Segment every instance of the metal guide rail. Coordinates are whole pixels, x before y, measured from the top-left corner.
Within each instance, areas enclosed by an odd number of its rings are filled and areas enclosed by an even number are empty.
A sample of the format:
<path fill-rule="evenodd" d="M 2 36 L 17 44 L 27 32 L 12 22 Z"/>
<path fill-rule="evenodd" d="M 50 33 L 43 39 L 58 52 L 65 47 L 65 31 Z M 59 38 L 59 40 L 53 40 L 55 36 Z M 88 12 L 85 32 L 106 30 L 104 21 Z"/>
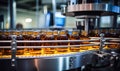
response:
<path fill-rule="evenodd" d="M 16 44 L 19 43 L 17 44 L 22 43 L 34 43 L 32 44 L 37 43 L 49 43 L 53 42 L 51 43 L 62 42 L 69 42 L 67 43 L 74 42 L 91 42 L 89 44 L 85 44 L 73 45 L 67 44 L 69 45 L 60 45 L 48 46 L 50 45 L 46 46 L 38 46 L 40 45 L 34 46 L 24 46 L 26 45 L 22 46 L 17 46 L 17 48 L 58 48 L 71 47 L 76 47 L 89 46 L 99 46 L 100 44 L 100 39 L 102 38 L 98 37 L 90 37 L 90 40 L 15 40 Z M 105 45 L 116 44 L 120 44 L 119 42 L 120 42 L 120 40 L 119 40 L 120 38 L 104 38 L 103 40 L 104 40 Z M 0 40 L 0 43 L 12 43 L 12 41 L 8 40 Z M 11 48 L 11 46 L 0 46 L 0 48 Z M 115 42 L 110 42 L 113 41 Z"/>
<path fill-rule="evenodd" d="M 81 48 L 79 47 L 90 46 L 99 46 L 99 44 L 94 43 L 96 44 L 91 43 L 87 44 L 72 45 L 71 45 L 68 43 L 75 42 L 73 43 L 84 42 L 92 42 L 99 41 L 99 39 L 87 40 L 16 40 L 16 35 L 12 35 L 12 40 L 1 40 L 0 43 L 9 43 L 12 45 L 10 46 L 0 46 L 0 49 L 9 49 L 9 51 L 11 47 L 11 55 L 4 55 L 0 57 L 3 59 L 8 59 L 12 57 L 14 61 L 16 57 L 19 58 L 30 58 L 43 57 L 47 57 L 51 56 L 49 57 L 54 56 L 69 55 L 77 53 L 80 53 L 78 52 L 72 52 L 62 53 L 58 54 L 60 53 L 56 54 L 44 54 L 40 55 L 42 54 L 36 55 L 23 55 L 25 54 L 21 55 L 18 55 L 16 54 L 19 49 L 23 49 L 21 50 L 28 49 L 38 49 L 42 48 L 40 49 L 49 48 L 68 48 L 72 47 L 70 48 L 74 47 Z M 65 45 L 52 45 L 44 46 L 38 45 L 34 46 L 26 45 L 20 46 L 16 44 L 20 44 L 18 43 L 22 44 L 20 43 L 24 44 L 28 43 L 32 44 L 37 43 L 59 43 L 57 42 L 62 43 L 60 42 L 65 43 L 65 42 L 69 44 Z M 14 40 L 13 38 L 14 36 Z"/>
<path fill-rule="evenodd" d="M 49 43 L 53 42 L 52 43 L 60 42 L 64 43 L 62 42 L 69 42 L 67 43 L 74 42 L 90 42 L 100 41 L 98 39 L 94 39 L 92 40 L 17 40 L 15 41 L 19 44 L 20 43 Z M 92 44 L 92 43 L 91 44 L 87 44 L 73 45 L 61 45 L 57 46 L 59 45 L 53 46 L 17 46 L 17 48 L 49 48 L 47 47 L 52 48 L 56 48 L 61 47 L 59 48 L 66 47 L 71 47 L 76 46 L 74 47 L 83 46 L 92 46 L 99 45 L 99 43 Z M 1 41 L 0 42 L 1 43 L 10 43 L 13 42 L 8 40 L 7 42 L 7 40 L 3 40 Z M 11 46 L 1 46 L 0 48 L 11 48 Z"/>
<path fill-rule="evenodd" d="M 49 43 L 53 42 L 51 43 L 61 42 L 69 42 L 67 43 L 74 42 L 91 42 L 89 44 L 85 44 L 75 45 L 66 45 L 52 46 L 17 46 L 17 48 L 47 48 L 47 47 L 51 48 L 54 47 L 52 48 L 63 47 L 70 47 L 77 46 L 75 47 L 80 46 L 95 46 L 100 44 L 100 42 L 96 42 L 100 40 L 100 37 L 90 37 L 89 36 L 90 40 L 16 40 L 16 43 L 39 43 L 37 42 L 42 43 L 46 43 L 44 42 Z M 105 42 L 105 44 L 120 44 L 116 42 L 120 42 L 120 38 L 104 38 Z M 10 43 L 13 41 L 9 40 L 0 40 L 0 43 Z M 0 48 L 11 48 L 11 46 L 0 46 Z"/>
<path fill-rule="evenodd" d="M 87 42 L 98 41 L 100 39 L 94 39 L 90 40 L 22 40 L 24 41 L 17 40 L 17 43 L 24 42 L 40 42 L 41 43 L 46 42 L 50 43 L 48 42 Z M 1 42 L 10 42 L 12 41 L 7 41 L 4 40 L 0 41 Z"/>
<path fill-rule="evenodd" d="M 60 48 L 69 47 L 73 47 L 86 46 L 98 46 L 100 44 L 98 43 L 92 43 L 94 44 L 89 44 L 77 45 L 67 45 L 55 46 L 17 46 L 17 48 Z M 11 46 L 2 46 L 4 47 L 0 47 L 1 48 L 11 48 Z"/>
<path fill-rule="evenodd" d="M 104 40 L 105 40 L 105 44 L 120 44 L 120 38 L 113 38 L 105 37 Z M 99 37 L 88 37 L 92 40 L 97 39 L 102 39 Z M 94 43 L 98 44 L 98 42 L 91 42 Z"/>
<path fill-rule="evenodd" d="M 90 42 L 99 41 L 100 39 L 100 37 L 90 37 L 89 36 L 90 40 L 17 40 L 16 42 L 18 43 L 23 42 L 21 43 L 28 42 L 40 42 L 41 43 L 46 42 L 50 43 L 48 42 Z M 120 38 L 103 38 L 107 41 L 111 41 L 120 42 Z M 11 41 L 9 40 L 0 40 L 0 42 L 4 43 L 8 43 L 6 42 L 11 43 Z"/>
<path fill-rule="evenodd" d="M 59 57 L 62 57 L 66 59 L 68 59 L 64 57 L 71 57 L 69 58 L 74 57 L 78 58 L 80 57 L 82 58 L 84 56 L 84 57 L 88 57 L 88 58 L 90 57 L 84 55 L 87 55 L 90 53 L 94 55 L 94 54 L 99 56 L 99 55 L 101 56 L 102 54 L 101 53 L 99 54 L 96 53 L 96 51 L 103 51 L 103 50 L 106 44 L 107 45 L 120 45 L 120 43 L 118 42 L 120 42 L 119 38 L 105 38 L 104 35 L 101 35 L 101 37 L 90 37 L 90 39 L 88 40 L 16 40 L 16 36 L 14 35 L 13 34 L 11 42 L 10 40 L 6 40 L 0 41 L 0 43 L 11 43 L 11 46 L 0 46 L 0 49 L 10 49 L 11 51 L 11 55 L 6 55 L 0 56 L 0 59 L 11 59 L 11 66 L 14 67 L 18 64 L 15 63 L 17 63 L 17 59 L 32 59 L 37 58 L 35 59 L 44 58 L 52 58 L 54 57 L 59 59 Z M 74 47 L 82 49 L 80 48 L 83 48 L 83 51 L 70 52 L 69 50 L 69 52 L 54 54 L 42 54 L 42 51 L 41 54 L 33 55 L 35 54 L 22 55 L 18 55 L 16 54 L 19 49 L 40 49 L 47 50 L 44 48 L 56 48 L 54 49 L 61 48 L 74 48 Z M 18 44 L 21 43 L 34 43 L 32 44 L 37 43 L 59 43 L 57 42 L 62 43 L 66 43 L 67 41 L 67 45 L 55 45 L 49 46 L 51 45 L 45 46 L 38 45 L 34 46 L 23 46 L 25 45 L 21 46 L 17 45 L 18 42 Z M 76 43 L 81 42 L 90 42 L 88 43 L 79 43 L 79 45 L 74 44 L 74 45 L 69 44 L 72 42 Z M 91 47 L 93 46 L 97 46 L 97 50 L 96 47 L 94 48 L 96 49 L 94 49 L 88 50 L 90 49 L 86 49 L 86 47 Z M 83 60 L 85 59 L 81 59 L 82 60 Z M 74 60 L 77 61 L 79 60 Z M 84 61 L 80 61 L 82 62 Z M 86 53 L 88 54 L 85 54 Z M 104 56 L 104 53 L 103 54 Z"/>
<path fill-rule="evenodd" d="M 74 42 L 91 42 L 89 44 L 85 44 L 75 45 L 62 45 L 56 46 L 58 45 L 54 46 L 17 46 L 17 48 L 49 48 L 47 47 L 51 48 L 54 47 L 52 48 L 62 47 L 60 48 L 65 47 L 70 47 L 77 46 L 75 47 L 82 46 L 95 46 L 100 44 L 100 42 L 98 42 L 100 39 L 100 37 L 90 37 L 90 40 L 16 40 L 16 43 L 49 43 L 53 42 L 51 43 L 62 42 L 69 42 L 67 43 Z M 105 42 L 105 44 L 119 44 L 120 40 L 120 38 L 104 38 Z M 0 40 L 0 43 L 10 43 L 13 41 L 7 40 Z M 11 48 L 11 46 L 0 46 L 0 48 Z"/>

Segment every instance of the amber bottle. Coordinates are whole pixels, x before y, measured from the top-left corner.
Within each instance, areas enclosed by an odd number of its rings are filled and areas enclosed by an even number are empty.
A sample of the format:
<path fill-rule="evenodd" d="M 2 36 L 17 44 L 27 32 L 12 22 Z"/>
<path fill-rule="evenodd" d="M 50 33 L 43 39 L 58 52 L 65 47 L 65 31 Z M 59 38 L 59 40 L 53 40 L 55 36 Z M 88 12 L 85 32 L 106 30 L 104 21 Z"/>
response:
<path fill-rule="evenodd" d="M 71 36 L 70 35 L 70 40 L 78 40 L 80 39 L 79 35 L 79 31 L 77 30 L 73 30 Z M 72 46 L 74 47 L 70 47 L 70 51 L 73 52 L 79 52 L 80 51 L 80 47 L 78 46 L 79 47 Z M 77 42 L 70 42 L 70 45 L 80 45 L 80 42 L 79 41 Z"/>
<path fill-rule="evenodd" d="M 57 40 L 64 40 L 62 41 L 67 40 L 68 40 L 68 38 L 67 34 L 65 30 L 61 30 L 59 33 L 58 38 L 57 36 Z M 59 48 L 60 47 L 56 48 L 57 53 L 67 53 L 69 51 L 69 47 L 63 47 Z M 68 46 L 68 42 L 58 42 L 57 45 L 60 46 Z"/>
<path fill-rule="evenodd" d="M 46 41 L 49 40 L 47 41 L 54 40 L 54 36 L 52 31 L 50 30 L 49 29 L 46 33 L 45 39 L 44 40 Z M 55 48 L 49 47 L 45 48 L 44 49 L 44 54 L 54 54 L 55 52 Z M 44 46 L 54 46 L 57 45 L 53 42 L 44 42 Z"/>
<path fill-rule="evenodd" d="M 41 46 L 42 43 L 38 42 L 33 42 L 32 41 L 31 46 L 33 46 L 33 47 L 30 52 L 30 54 L 35 55 L 40 55 L 41 53 L 41 48 L 36 48 L 36 46 Z M 40 41 L 40 35 L 39 31 L 33 31 L 33 35 L 32 33 L 30 41 L 31 40 L 36 41 Z"/>

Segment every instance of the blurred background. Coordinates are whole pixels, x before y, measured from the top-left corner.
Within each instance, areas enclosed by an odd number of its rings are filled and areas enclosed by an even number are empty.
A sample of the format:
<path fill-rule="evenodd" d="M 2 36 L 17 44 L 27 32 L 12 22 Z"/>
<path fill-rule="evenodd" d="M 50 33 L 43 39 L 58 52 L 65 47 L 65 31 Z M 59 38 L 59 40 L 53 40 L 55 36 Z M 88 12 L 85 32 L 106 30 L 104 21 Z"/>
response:
<path fill-rule="evenodd" d="M 52 0 L 16 0 L 16 14 L 15 23 L 16 21 L 15 25 L 19 23 L 23 25 L 23 28 L 45 28 L 53 26 L 58 26 L 62 27 L 60 26 L 67 28 L 65 27 L 70 28 L 74 28 L 75 26 L 76 25 L 72 23 L 75 23 L 75 18 L 73 17 L 66 17 L 62 15 L 61 14 L 61 6 L 66 4 L 66 0 L 55 0 L 56 2 L 56 12 L 55 16 L 57 21 L 56 22 L 58 23 L 54 24 L 52 23 L 54 23 L 52 17 L 53 19 L 53 7 L 52 2 L 53 4 Z M 10 27 L 10 19 L 9 10 L 10 12 L 9 7 L 9 0 L 0 0 L 0 11 L 1 25 L 1 29 L 9 29 Z"/>

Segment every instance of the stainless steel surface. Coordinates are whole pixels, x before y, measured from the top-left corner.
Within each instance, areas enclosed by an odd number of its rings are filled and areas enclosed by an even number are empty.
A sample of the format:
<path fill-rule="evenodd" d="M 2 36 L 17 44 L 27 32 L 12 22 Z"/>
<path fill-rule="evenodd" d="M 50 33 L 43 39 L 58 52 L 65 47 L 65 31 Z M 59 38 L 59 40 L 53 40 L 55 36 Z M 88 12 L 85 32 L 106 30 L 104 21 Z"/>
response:
<path fill-rule="evenodd" d="M 60 48 L 58 47 L 62 48 L 67 47 L 71 47 L 76 46 L 74 47 L 85 46 L 95 46 L 99 45 L 99 43 L 96 43 L 92 44 L 87 44 L 75 45 L 67 45 L 55 46 L 17 46 L 17 48 Z M 3 46 L 1 47 L 0 48 L 11 48 L 11 46 Z"/>
<path fill-rule="evenodd" d="M 116 44 L 119 44 L 120 46 L 120 43 L 116 43 L 112 42 L 114 43 L 110 42 L 106 42 L 104 43 L 108 45 L 109 44 L 114 44 L 112 45 Z"/>
<path fill-rule="evenodd" d="M 96 50 L 91 50 L 93 51 L 87 50 L 83 52 L 67 53 L 63 54 L 59 54 L 43 55 L 32 55 L 28 56 L 30 55 L 26 56 L 28 55 L 24 56 L 25 55 L 21 56 L 23 55 L 20 56 L 17 56 L 17 71 L 58 71 L 69 70 L 77 68 L 91 64 L 94 64 L 96 60 L 96 56 L 95 56 L 94 52 L 96 52 Z M 38 48 L 43 47 L 41 48 L 50 47 L 48 48 L 56 47 L 54 48 L 61 47 L 77 46 L 92 46 L 99 45 L 99 41 L 98 43 L 90 44 L 75 45 L 57 46 L 17 46 L 17 48 Z M 11 62 L 10 58 L 4 58 L 2 59 L 1 57 L 0 61 L 1 65 L 0 63 L 0 69 L 6 71 L 10 71 L 10 69 L 5 69 L 7 68 L 11 68 L 11 64 L 10 60 Z M 92 42 L 100 40 L 100 38 L 96 38 L 98 39 L 86 40 L 74 40 L 76 41 L 72 40 L 74 41 L 66 40 L 64 41 L 62 40 L 56 42 L 74 42 L 72 41 L 77 42 L 83 42 L 87 41 Z M 50 41 L 25 41 L 28 42 L 52 42 Z M 113 40 L 117 39 L 117 40 L 120 38 L 108 38 L 111 39 L 115 39 Z M 23 42 L 21 41 L 15 41 L 19 43 L 19 42 Z M 109 50 L 110 53 L 113 50 Z M 4 46 L 3 46 L 4 48 L 6 47 Z M 107 52 L 109 51 L 104 51 Z M 54 40 L 53 42 L 55 42 Z M 101 63 L 100 65 L 102 65 Z"/>
<path fill-rule="evenodd" d="M 96 60 L 95 55 L 96 54 L 92 53 L 96 51 L 84 51 L 86 52 L 82 52 L 68 55 L 54 56 L 48 56 L 40 57 L 36 58 L 38 57 L 30 58 L 21 58 L 17 59 L 17 71 L 61 71 L 73 69 L 78 68 L 82 66 L 89 65 L 87 64 L 92 64 L 92 63 L 94 64 Z M 7 71 L 11 71 L 10 67 L 11 68 L 10 60 L 11 61 L 10 59 L 0 59 L 0 64 L 1 62 L 0 66 L 0 70 Z M 116 49 L 112 50 L 108 49 L 110 50 L 106 50 L 105 52 L 109 52 L 110 53 L 112 51 L 119 51 Z"/>
<path fill-rule="evenodd" d="M 21 40 L 21 41 L 19 40 L 15 41 L 19 43 L 22 42 L 40 42 L 41 43 L 46 42 L 50 43 L 48 42 L 87 42 L 98 41 L 100 39 L 92 39 L 88 40 Z M 10 42 L 12 41 L 8 41 L 6 40 L 7 41 L 4 40 L 0 41 L 0 42 L 4 42 L 2 43 L 6 42 Z"/>
<path fill-rule="evenodd" d="M 68 70 L 81 67 L 81 66 L 92 63 L 92 55 L 91 51 L 86 51 L 88 52 L 75 53 L 77 54 L 70 55 L 54 56 L 49 57 L 45 56 L 47 57 L 37 58 L 29 58 L 17 59 L 17 71 L 59 71 Z M 6 70 L 6 68 L 10 68 L 10 59 L 0 59 L 0 62 L 3 63 L 2 67 L 0 63 L 0 69 L 5 71 L 9 71 L 11 70 Z M 89 60 L 87 59 L 90 58 Z"/>
<path fill-rule="evenodd" d="M 119 40 L 120 38 L 116 38 L 110 37 L 106 37 L 103 39 L 108 40 Z M 100 37 L 88 37 L 91 39 L 100 39 Z"/>
<path fill-rule="evenodd" d="M 93 16 L 83 15 L 81 16 L 75 16 L 75 18 L 80 19 L 87 19 L 85 18 L 89 19 L 87 18 L 95 19 L 96 17 L 96 19 L 101 17 L 99 16 Z"/>
<path fill-rule="evenodd" d="M 92 62 L 91 60 L 87 60 L 87 57 L 90 55 L 91 55 L 90 57 L 92 58 L 92 56 L 91 53 L 89 52 L 85 52 L 87 53 L 83 53 L 77 54 L 73 56 L 62 57 L 56 58 L 55 57 L 53 58 L 47 59 L 49 58 L 45 59 L 39 59 L 37 60 L 38 66 L 38 71 L 49 71 L 47 70 L 55 71 L 59 71 L 68 70 L 81 67 L 83 65 L 84 65 L 88 64 Z M 55 64 L 53 65 L 51 67 L 51 64 Z M 87 54 L 88 56 L 86 56 Z"/>
<path fill-rule="evenodd" d="M 41 40 L 19 40 L 15 41 L 19 44 L 20 43 L 27 43 L 31 42 L 31 43 L 35 42 L 39 43 L 37 42 L 41 43 L 48 42 L 48 43 L 53 42 L 53 43 L 60 42 L 90 42 L 99 41 L 99 39 L 91 39 L 89 40 L 43 40 L 45 41 Z M 17 48 L 53 48 L 62 47 L 60 48 L 69 47 L 77 46 L 75 47 L 84 46 L 94 46 L 99 45 L 99 43 L 95 44 L 97 43 L 93 44 L 87 44 L 73 45 L 65 45 L 57 46 L 59 45 L 53 46 L 17 46 Z M 0 41 L 0 43 L 11 43 L 12 41 L 7 40 L 4 40 Z M 11 46 L 0 46 L 0 48 L 11 48 Z"/>
<path fill-rule="evenodd" d="M 6 40 L 0 41 L 0 43 L 5 43 L 9 42 L 10 44 L 12 41 L 12 49 L 11 46 L 2 46 L 0 47 L 1 49 L 4 48 L 11 48 L 12 51 L 12 54 L 0 56 L 0 70 L 5 71 L 13 71 L 12 68 L 12 66 L 16 66 L 17 71 L 61 71 L 75 69 L 79 68 L 83 66 L 91 65 L 96 66 L 103 66 L 107 64 L 111 67 L 115 64 L 111 62 L 115 61 L 118 58 L 120 58 L 118 53 L 120 53 L 119 49 L 115 50 L 109 49 L 103 49 L 106 44 L 108 45 L 111 44 L 119 44 L 120 38 L 104 38 L 104 36 L 102 33 L 101 37 L 94 37 L 90 38 L 90 40 L 52 40 L 43 40 L 45 41 L 39 40 L 19 40 L 15 41 L 14 39 L 10 41 L 4 41 Z M 97 19 L 104 15 L 113 15 L 120 14 L 120 7 L 109 4 L 101 3 L 86 3 L 85 1 L 85 4 L 77 4 L 76 0 L 69 0 L 71 1 L 67 8 L 67 10 L 66 14 L 68 13 L 72 13 L 72 16 L 74 16 L 79 19 L 81 19 L 85 18 L 85 30 L 87 33 L 88 35 L 89 29 L 89 24 L 88 18 L 93 19 Z M 45 49 L 40 49 L 40 54 L 30 54 L 29 55 L 30 51 L 28 52 L 26 51 L 28 54 L 15 55 L 16 51 L 16 48 L 27 48 L 25 49 L 33 48 L 32 52 L 36 51 L 33 49 L 38 48 L 61 48 L 68 47 L 69 49 L 74 46 L 80 48 L 80 46 L 91 46 L 90 48 L 84 49 L 79 49 L 79 51 L 73 52 L 71 52 L 71 51 L 59 54 L 57 53 L 52 54 L 48 54 L 42 53 L 42 50 L 44 51 Z M 91 42 L 88 44 L 82 44 L 82 43 L 78 45 L 69 45 L 69 44 L 58 46 L 59 45 L 54 46 L 50 46 L 44 45 L 46 46 L 41 45 L 35 46 L 31 46 L 28 44 L 28 46 L 17 46 L 14 44 L 15 42 L 18 43 L 31 43 L 29 44 L 40 43 L 46 43 L 67 42 L 76 42 L 74 43 L 81 42 Z M 54 17 L 53 17 L 55 20 L 55 14 L 56 8 L 55 10 L 56 5 L 55 0 L 52 0 L 53 6 Z M 99 45 L 101 45 L 100 46 L 99 50 L 97 50 Z M 65 7 L 63 7 L 64 9 L 64 14 L 65 12 Z M 55 21 L 54 19 L 54 23 L 55 25 Z M 120 47 L 116 47 L 114 48 L 118 48 Z M 88 71 L 90 69 L 86 70 Z M 86 1 L 88 0 L 83 0 Z M 91 47 L 94 46 L 96 47 Z M 28 33 L 27 35 L 29 35 Z M 114 42 L 111 42 L 112 41 Z M 84 51 L 81 51 L 82 50 Z M 115 60 L 114 59 L 115 57 Z"/>
<path fill-rule="evenodd" d="M 106 42 L 103 44 L 108 44 L 106 45 L 113 44 L 113 45 L 116 44 L 120 44 L 120 43 L 112 42 Z M 95 44 L 99 44 L 99 42 L 91 42 L 89 43 Z"/>
<path fill-rule="evenodd" d="M 87 15 L 93 15 L 91 16 L 96 15 L 110 15 L 119 14 L 120 12 L 120 7 L 119 6 L 115 6 L 110 4 L 102 3 L 89 3 L 87 4 L 76 4 L 68 5 L 67 10 L 68 13 L 74 13 L 74 16 Z"/>

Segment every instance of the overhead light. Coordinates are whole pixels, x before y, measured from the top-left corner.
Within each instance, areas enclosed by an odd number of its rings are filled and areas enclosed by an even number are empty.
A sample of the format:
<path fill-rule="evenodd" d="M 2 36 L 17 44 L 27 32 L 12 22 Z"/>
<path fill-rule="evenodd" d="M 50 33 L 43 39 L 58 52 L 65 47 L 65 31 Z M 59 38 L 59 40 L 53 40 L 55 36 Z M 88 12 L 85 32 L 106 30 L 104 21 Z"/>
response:
<path fill-rule="evenodd" d="M 27 23 L 31 23 L 32 21 L 32 19 L 30 18 L 26 18 L 25 21 Z"/>

